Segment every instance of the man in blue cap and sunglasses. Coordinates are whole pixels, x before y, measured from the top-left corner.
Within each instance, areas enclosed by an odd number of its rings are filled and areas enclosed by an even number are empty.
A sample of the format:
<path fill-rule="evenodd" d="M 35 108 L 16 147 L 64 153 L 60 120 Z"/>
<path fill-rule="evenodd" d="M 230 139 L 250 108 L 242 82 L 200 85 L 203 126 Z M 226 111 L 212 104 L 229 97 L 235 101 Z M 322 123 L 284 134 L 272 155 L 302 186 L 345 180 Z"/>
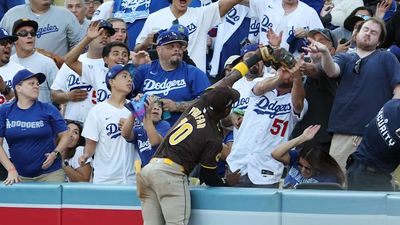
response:
<path fill-rule="evenodd" d="M 188 108 L 194 99 L 196 99 L 210 84 L 205 73 L 199 69 L 190 65 L 183 61 L 183 53 L 186 49 L 188 45 L 188 32 L 186 27 L 178 24 L 173 26 L 167 30 L 160 33 L 157 39 L 157 45 L 156 49 L 159 59 L 154 61 L 150 64 L 146 64 L 139 67 L 134 79 L 135 89 L 134 93 L 147 93 L 151 95 L 155 95 L 161 97 L 164 105 L 164 110 L 171 112 L 171 117 L 167 120 L 172 126 L 184 110 Z"/>

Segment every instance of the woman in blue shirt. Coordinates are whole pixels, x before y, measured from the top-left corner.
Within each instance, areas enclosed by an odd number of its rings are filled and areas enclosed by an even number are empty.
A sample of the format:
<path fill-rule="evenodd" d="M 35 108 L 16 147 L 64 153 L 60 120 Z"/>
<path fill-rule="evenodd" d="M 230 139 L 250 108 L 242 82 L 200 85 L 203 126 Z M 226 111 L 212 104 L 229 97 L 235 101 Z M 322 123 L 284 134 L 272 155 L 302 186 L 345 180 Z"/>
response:
<path fill-rule="evenodd" d="M 39 85 L 45 81 L 46 77 L 43 73 L 33 73 L 27 69 L 23 69 L 16 73 L 13 79 L 13 87 L 15 96 L 15 100 L 1 106 L 0 109 L 0 161 L 8 172 L 8 176 L 4 183 L 8 185 L 21 181 L 37 181 L 64 182 L 65 175 L 61 167 L 61 154 L 66 147 L 69 141 L 69 137 L 66 124 L 59 111 L 53 105 L 38 101 L 39 89 Z M 8 158 L 3 147 L 3 141 L 4 137 L 8 142 L 11 161 Z M 56 146 L 56 138 L 60 139 Z"/>
<path fill-rule="evenodd" d="M 284 181 L 283 188 L 294 188 L 301 183 L 321 183 L 319 182 L 337 183 L 342 186 L 344 183 L 344 175 L 338 164 L 328 153 L 317 146 L 306 148 L 302 148 L 300 151 L 291 149 L 313 138 L 320 128 L 320 125 L 313 125 L 304 130 L 303 134 L 285 143 L 280 144 L 272 153 L 272 157 L 277 160 L 288 166 L 288 173 Z"/>

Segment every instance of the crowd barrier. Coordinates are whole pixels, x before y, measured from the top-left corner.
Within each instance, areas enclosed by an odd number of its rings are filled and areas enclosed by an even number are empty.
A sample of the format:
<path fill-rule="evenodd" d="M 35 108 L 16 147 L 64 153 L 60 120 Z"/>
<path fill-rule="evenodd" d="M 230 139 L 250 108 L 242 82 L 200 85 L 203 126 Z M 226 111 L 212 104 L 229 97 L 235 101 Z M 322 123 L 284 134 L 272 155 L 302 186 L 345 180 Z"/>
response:
<path fill-rule="evenodd" d="M 287 190 L 252 188 L 215 188 L 191 187 L 192 207 L 190 225 L 318 225 L 324 224 L 331 225 L 389 225 L 400 224 L 400 193 L 392 192 L 323 191 L 319 190 Z M 140 202 L 135 193 L 136 188 L 131 186 L 97 185 L 78 183 L 68 184 L 26 183 L 21 183 L 10 186 L 0 185 L 0 206 L 1 224 L 8 225 L 24 225 L 28 224 L 53 225 L 109 225 L 113 224 L 124 225 L 136 225 L 143 224 L 140 208 Z"/>

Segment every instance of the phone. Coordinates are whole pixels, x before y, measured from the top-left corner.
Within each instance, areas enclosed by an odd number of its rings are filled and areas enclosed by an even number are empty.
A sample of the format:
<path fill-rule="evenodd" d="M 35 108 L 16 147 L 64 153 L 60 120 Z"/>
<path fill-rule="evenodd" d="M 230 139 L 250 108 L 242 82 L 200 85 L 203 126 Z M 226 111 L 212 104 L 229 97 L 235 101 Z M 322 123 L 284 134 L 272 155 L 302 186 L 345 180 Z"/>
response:
<path fill-rule="evenodd" d="M 348 40 L 344 38 L 342 38 L 341 40 L 340 38 L 339 44 L 346 44 L 344 43 L 348 42 Z"/>

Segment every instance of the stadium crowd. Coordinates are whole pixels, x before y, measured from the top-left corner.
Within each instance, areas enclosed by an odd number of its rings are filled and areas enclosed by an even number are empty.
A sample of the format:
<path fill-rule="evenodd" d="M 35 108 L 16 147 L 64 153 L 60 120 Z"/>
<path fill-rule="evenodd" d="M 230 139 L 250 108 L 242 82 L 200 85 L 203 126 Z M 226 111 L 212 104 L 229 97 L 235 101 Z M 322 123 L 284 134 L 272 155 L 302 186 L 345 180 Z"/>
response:
<path fill-rule="evenodd" d="M 158 195 L 185 194 L 189 179 L 212 186 L 297 188 L 308 184 L 340 189 L 393 191 L 399 186 L 400 179 L 395 171 L 400 163 L 400 7 L 396 0 L 116 0 L 65 0 L 63 6 L 55 6 L 52 0 L 8 0 L 0 4 L 0 177 L 7 186 L 20 181 L 59 182 L 91 182 L 95 184 L 137 184 L 139 196 L 142 200 L 145 221 L 160 219 L 154 210 Z M 183 179 L 186 186 L 178 188 L 170 185 Z M 167 212 L 169 221 L 175 219 L 177 212 Z"/>

